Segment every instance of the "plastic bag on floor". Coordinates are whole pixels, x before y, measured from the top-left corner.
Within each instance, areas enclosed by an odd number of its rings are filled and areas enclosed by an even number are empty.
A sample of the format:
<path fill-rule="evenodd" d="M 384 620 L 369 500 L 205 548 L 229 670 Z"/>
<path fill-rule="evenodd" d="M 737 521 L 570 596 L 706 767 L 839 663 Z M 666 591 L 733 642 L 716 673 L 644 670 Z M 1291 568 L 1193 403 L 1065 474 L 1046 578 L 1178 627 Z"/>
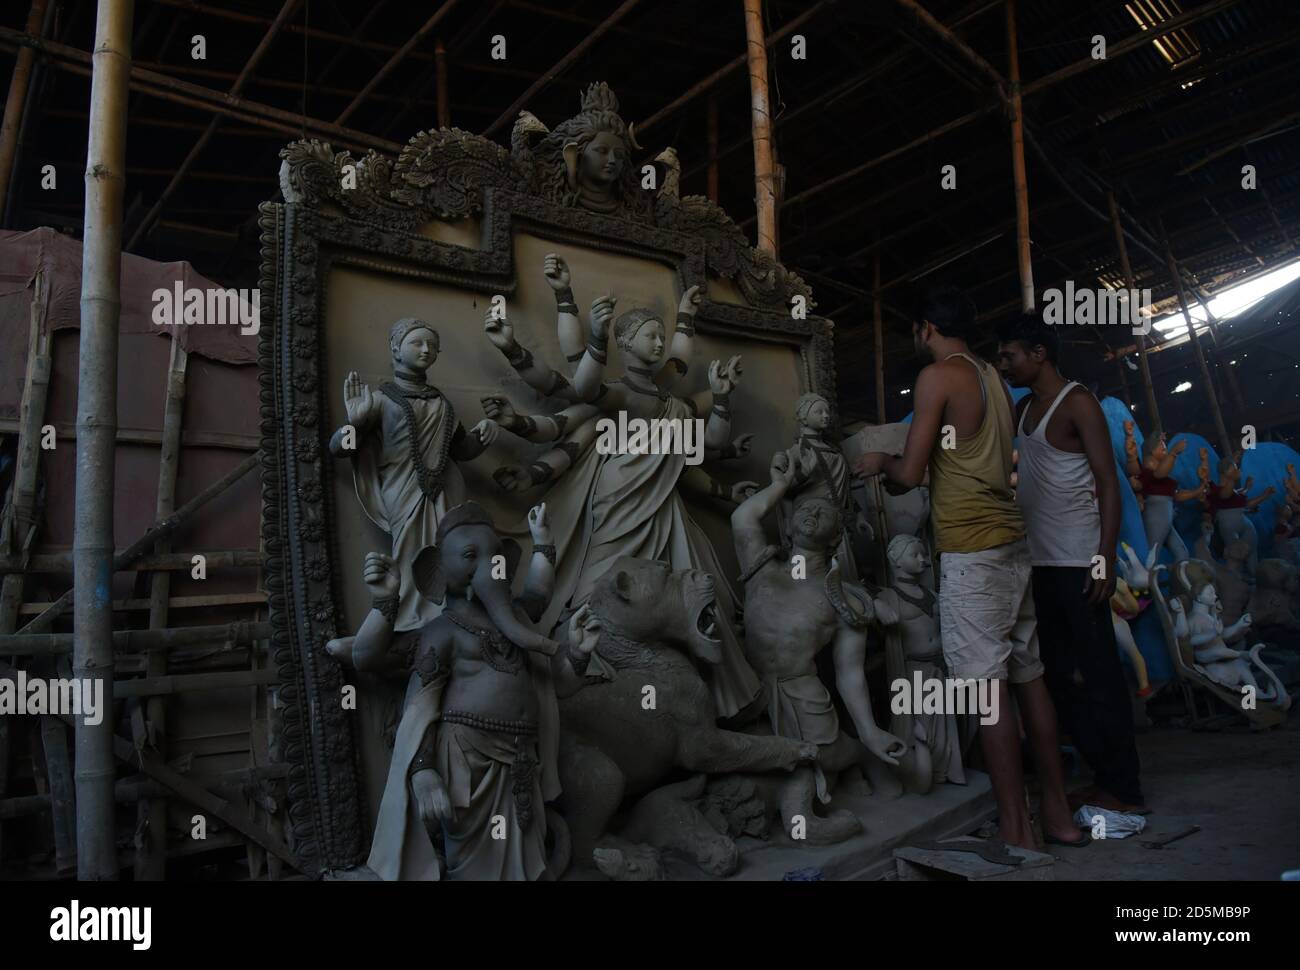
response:
<path fill-rule="evenodd" d="M 1092 839 L 1123 839 L 1142 832 L 1146 828 L 1147 819 L 1140 815 L 1123 813 L 1085 804 L 1074 813 L 1074 819 L 1079 828 L 1090 830 Z"/>

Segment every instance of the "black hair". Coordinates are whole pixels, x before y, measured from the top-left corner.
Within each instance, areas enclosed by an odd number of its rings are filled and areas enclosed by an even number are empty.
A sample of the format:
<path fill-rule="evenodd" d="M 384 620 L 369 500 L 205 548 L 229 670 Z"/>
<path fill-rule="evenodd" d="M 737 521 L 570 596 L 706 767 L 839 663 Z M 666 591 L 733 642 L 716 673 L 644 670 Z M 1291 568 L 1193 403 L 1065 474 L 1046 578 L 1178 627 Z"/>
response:
<path fill-rule="evenodd" d="M 1000 342 L 1019 342 L 1030 350 L 1041 345 L 1044 349 L 1047 361 L 1057 366 L 1060 347 L 1060 341 L 1055 327 L 1047 324 L 1042 318 L 1041 314 L 1031 312 L 1022 314 L 1004 322 L 997 329 L 997 335 Z"/>
<path fill-rule="evenodd" d="M 915 318 L 917 323 L 930 322 L 944 337 L 967 340 L 975 336 L 976 308 L 972 299 L 963 291 L 955 287 L 944 285 L 927 290 L 918 303 Z"/>

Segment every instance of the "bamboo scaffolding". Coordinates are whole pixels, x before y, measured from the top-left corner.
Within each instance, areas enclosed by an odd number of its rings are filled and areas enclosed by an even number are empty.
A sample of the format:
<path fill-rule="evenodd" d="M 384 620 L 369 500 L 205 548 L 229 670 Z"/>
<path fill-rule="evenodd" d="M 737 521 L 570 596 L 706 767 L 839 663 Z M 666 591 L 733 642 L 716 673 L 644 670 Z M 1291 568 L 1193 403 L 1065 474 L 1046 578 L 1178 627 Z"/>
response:
<path fill-rule="evenodd" d="M 435 44 L 436 98 L 438 127 L 443 128 L 451 128 L 451 119 L 446 50 L 443 42 L 440 37 Z"/>
<path fill-rule="evenodd" d="M 1017 218 L 1016 222 L 1018 263 L 1021 290 L 1022 310 L 1027 313 L 1035 309 L 1035 299 L 1030 238 L 1030 220 L 1024 148 L 1024 131 L 1015 0 L 1006 0 L 1006 26 L 1008 46 L 1010 93 L 1009 100 L 1013 174 Z"/>
<path fill-rule="evenodd" d="M 751 137 L 753 142 L 757 223 L 757 248 L 775 257 L 778 253 L 776 216 L 777 210 L 776 176 L 772 136 L 772 124 L 768 83 L 768 69 L 763 23 L 762 0 L 744 0 L 744 5 L 751 102 Z"/>
<path fill-rule="evenodd" d="M 877 250 L 873 256 L 873 281 L 872 304 L 874 339 L 875 373 L 875 395 L 877 423 L 882 424 L 887 423 L 886 395 L 884 365 L 884 344 L 880 254 Z"/>
<path fill-rule="evenodd" d="M 110 644 L 114 652 L 141 652 L 173 650 L 181 647 L 212 643 L 225 643 L 234 646 L 268 638 L 272 632 L 270 622 L 239 621 L 225 624 L 157 629 L 112 631 Z M 0 635 L 0 656 L 60 656 L 72 652 L 78 633 L 47 633 L 29 634 L 21 633 Z"/>
<path fill-rule="evenodd" d="M 191 518 L 198 509 L 221 493 L 258 465 L 259 459 L 257 455 L 251 455 L 230 472 L 204 490 L 167 518 L 158 521 L 138 539 L 124 550 L 112 557 L 107 569 L 109 573 L 121 571 L 143 555 L 161 538 L 169 535 Z M 42 633 L 49 629 L 66 608 L 74 601 L 74 590 L 69 590 L 53 603 L 50 608 L 28 624 L 20 631 L 20 635 Z"/>
<path fill-rule="evenodd" d="M 181 596 L 170 596 L 165 603 L 170 610 L 238 606 L 252 606 L 264 604 L 267 596 L 264 592 L 246 592 L 242 593 L 210 594 Z M 153 610 L 156 600 L 151 597 L 147 599 L 141 598 L 134 599 L 114 600 L 112 606 L 113 612 L 134 612 Z M 54 604 L 51 602 L 32 602 L 20 604 L 19 615 L 38 615 Z"/>
<path fill-rule="evenodd" d="M 206 568 L 253 568 L 262 566 L 263 558 L 260 552 L 248 550 L 208 551 L 144 555 L 116 571 L 189 571 L 193 568 L 192 558 L 196 555 L 203 555 Z M 21 573 L 38 574 L 71 575 L 73 568 L 73 554 L 69 552 L 58 553 L 34 554 L 28 560 L 21 556 L 0 556 L 0 574 Z M 115 563 L 123 555 L 119 551 L 115 556 Z"/>

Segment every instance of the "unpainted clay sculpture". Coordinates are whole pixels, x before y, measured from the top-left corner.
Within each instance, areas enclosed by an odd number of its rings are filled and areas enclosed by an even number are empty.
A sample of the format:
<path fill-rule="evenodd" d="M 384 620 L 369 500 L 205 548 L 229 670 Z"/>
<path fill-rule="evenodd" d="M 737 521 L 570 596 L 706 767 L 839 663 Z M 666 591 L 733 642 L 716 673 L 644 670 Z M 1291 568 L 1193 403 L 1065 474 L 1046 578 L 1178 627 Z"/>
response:
<path fill-rule="evenodd" d="M 788 527 L 792 544 L 787 550 L 768 542 L 761 520 L 775 510 L 795 479 L 796 469 L 786 452 L 777 452 L 770 467 L 771 484 L 744 501 L 732 515 L 732 528 L 745 592 L 746 656 L 763 680 L 763 728 L 775 734 L 817 744 L 820 751 L 816 766 L 799 768 L 783 786 L 772 811 L 779 813 L 788 834 L 797 815 L 806 822 L 806 844 L 827 844 L 860 832 L 859 820 L 847 811 L 836 811 L 824 818 L 814 812 L 815 803 L 830 801 L 828 776 L 858 764 L 871 771 L 870 757 L 895 767 L 906 746 L 903 741 L 876 725 L 864 673 L 867 627 L 874 614 L 872 600 L 861 588 L 845 582 L 833 554 L 843 536 L 843 520 L 838 505 L 819 495 L 807 495 L 795 507 Z M 861 740 L 851 738 L 841 730 L 830 692 L 817 674 L 816 655 L 829 645 L 833 652 L 837 688 Z"/>
<path fill-rule="evenodd" d="M 502 541 L 486 511 L 472 501 L 451 508 L 439 521 L 435 542 L 416 555 L 411 572 L 420 594 L 443 606 L 440 615 L 417 630 L 395 635 L 390 609 L 400 596 L 400 575 L 393 557 L 373 552 L 366 557 L 364 577 L 375 604 L 350 644 L 348 657 L 358 670 L 378 670 L 408 657 L 420 682 L 412 684 L 401 720 L 367 866 L 384 880 L 533 880 L 556 874 L 566 861 L 546 859 L 547 816 L 544 803 L 560 794 L 555 762 L 558 724 L 554 691 L 580 691 L 597 637 L 586 610 L 572 617 L 568 650 L 532 629 L 551 596 L 555 575 L 547 553 L 550 538 L 544 506 L 530 512 L 535 549 L 522 596 L 513 597 L 511 582 L 520 551 L 513 540 Z M 432 840 L 440 831 L 445 845 L 445 873 Z M 334 643 L 331 651 L 341 657 L 343 644 Z"/>
<path fill-rule="evenodd" d="M 1138 616 L 1149 601 L 1141 598 L 1148 594 L 1151 580 L 1150 571 L 1159 550 L 1150 550 L 1146 564 L 1139 560 L 1134 550 L 1126 543 L 1121 543 L 1122 556 L 1117 558 L 1116 563 L 1118 575 L 1116 589 L 1110 600 L 1112 623 L 1118 646 L 1133 668 L 1138 687 L 1137 696 L 1145 700 L 1153 694 L 1145 660 L 1137 645 L 1129 623 Z"/>
<path fill-rule="evenodd" d="M 474 459 L 490 444 L 496 428 L 481 420 L 467 435 L 449 400 L 427 381 L 427 372 L 439 358 L 439 336 L 429 324 L 415 318 L 403 318 L 392 325 L 389 338 L 394 380 L 383 382 L 375 392 L 352 370 L 345 379 L 343 395 L 348 424 L 335 431 L 328 445 L 334 457 L 350 459 L 356 495 L 367 517 L 392 538 L 390 553 L 401 572 L 402 592 L 393 618 L 399 631 L 414 629 L 437 614 L 436 609 L 420 597 L 409 575 L 414 556 L 434 539 L 439 521 L 448 508 L 465 500 L 464 480 L 456 463 Z"/>
<path fill-rule="evenodd" d="M 887 552 L 894 579 L 893 587 L 882 590 L 875 598 L 876 619 L 881 625 L 897 629 L 902 641 L 904 665 L 901 675 L 910 685 L 918 674 L 924 681 L 945 679 L 947 675 L 940 638 L 933 591 L 923 585 L 925 572 L 930 565 L 923 542 L 916 536 L 898 535 L 890 541 Z M 956 713 L 911 713 L 895 714 L 890 725 L 890 732 L 904 741 L 908 750 L 900 759 L 901 772 L 907 791 L 925 793 L 946 781 L 964 785 L 965 777 L 961 761 L 961 737 Z"/>

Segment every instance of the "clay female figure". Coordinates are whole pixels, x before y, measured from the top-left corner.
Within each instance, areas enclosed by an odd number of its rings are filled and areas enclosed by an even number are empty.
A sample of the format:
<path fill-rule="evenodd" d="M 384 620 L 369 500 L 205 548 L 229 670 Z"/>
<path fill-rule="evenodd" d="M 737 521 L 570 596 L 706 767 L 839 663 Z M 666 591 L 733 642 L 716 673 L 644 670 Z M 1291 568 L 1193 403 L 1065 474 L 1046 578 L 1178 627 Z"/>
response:
<path fill-rule="evenodd" d="M 351 459 L 356 494 L 366 515 L 392 539 L 391 552 L 403 576 L 401 600 L 394 619 L 400 631 L 414 628 L 437 613 L 419 598 L 408 572 L 416 552 L 433 541 L 441 517 L 449 507 L 464 500 L 464 480 L 455 462 L 473 460 L 489 445 L 497 429 L 490 421 L 480 421 L 467 435 L 448 399 L 425 379 L 439 355 L 439 336 L 429 324 L 415 318 L 403 318 L 392 325 L 389 341 L 394 377 L 375 392 L 352 371 L 345 380 L 343 393 L 348 424 L 336 431 L 328 444 L 335 457 Z"/>
<path fill-rule="evenodd" d="M 1180 641 L 1186 638 L 1194 653 L 1195 660 L 1212 680 L 1230 688 L 1250 688 L 1250 694 L 1256 699 L 1289 707 L 1290 699 L 1279 679 L 1260 659 L 1259 653 L 1264 644 L 1257 644 L 1248 652 L 1228 648 L 1226 641 L 1240 637 L 1252 623 L 1251 615 L 1246 613 L 1235 623 L 1225 628 L 1220 615 L 1221 607 L 1213 581 L 1201 579 L 1194 582 L 1191 588 L 1191 606 L 1189 614 L 1180 597 L 1172 597 L 1169 602 L 1175 635 Z M 1261 689 L 1252 670 L 1252 664 L 1258 667 L 1272 684 L 1266 689 Z"/>
<path fill-rule="evenodd" d="M 1129 622 L 1136 618 L 1149 603 L 1149 599 L 1142 598 L 1150 588 L 1150 569 L 1154 564 L 1158 550 L 1151 550 L 1146 563 L 1141 562 L 1132 548 L 1126 543 L 1121 543 L 1122 556 L 1117 558 L 1116 565 L 1118 573 L 1116 589 L 1110 600 L 1112 622 L 1118 647 L 1128 659 L 1134 671 L 1138 686 L 1137 697 L 1145 699 L 1152 695 L 1145 659 L 1136 644 Z"/>
<path fill-rule="evenodd" d="M 711 680 L 720 717 L 732 717 L 756 697 L 760 684 L 745 660 L 734 626 L 735 599 L 709 540 L 687 511 L 678 489 L 735 504 L 754 484 L 722 485 L 698 465 L 688 465 L 684 447 L 619 452 L 593 446 L 599 418 L 653 421 L 702 422 L 704 447 L 719 448 L 729 440 L 731 414 L 729 400 L 740 374 L 739 357 L 710 365 L 709 389 L 690 398 L 675 397 L 656 380 L 664 376 L 665 328 L 660 316 L 644 308 L 627 311 L 614 323 L 613 331 L 624 361 L 624 375 L 615 381 L 602 381 L 613 300 L 603 297 L 593 303 L 589 338 L 571 385 L 516 342 L 508 319 L 490 315 L 484 324 L 487 335 L 531 386 L 554 389 L 551 396 L 579 402 L 553 415 L 519 416 L 504 398 L 484 399 L 485 411 L 506 429 L 533 441 L 559 442 L 529 466 L 501 467 L 493 476 L 506 491 L 519 491 L 554 481 L 546 499 L 553 513 L 558 563 L 557 595 L 542 621 L 549 629 L 566 609 L 580 608 L 613 561 L 624 556 L 669 562 L 675 569 L 699 569 L 718 580 L 719 628 L 723 657 Z M 680 305 L 678 328 L 692 322 L 698 292 L 687 291 Z"/>
<path fill-rule="evenodd" d="M 1127 474 L 1138 479 L 1142 490 L 1142 513 L 1148 546 L 1152 548 L 1166 547 L 1176 562 L 1188 558 L 1188 551 L 1185 544 L 1173 526 L 1175 503 L 1201 497 L 1205 487 L 1189 490 L 1180 490 L 1171 475 L 1178 457 L 1186 447 L 1186 440 L 1180 441 L 1171 449 L 1167 448 L 1163 434 L 1147 438 L 1143 445 L 1144 456 L 1140 462 L 1131 420 L 1124 423 L 1126 436 Z"/>
<path fill-rule="evenodd" d="M 935 594 L 923 584 L 924 573 L 930 565 L 924 544 L 915 536 L 899 535 L 891 539 L 887 552 L 894 578 L 894 585 L 882 591 L 875 599 L 876 616 L 881 625 L 895 628 L 901 636 L 904 658 L 903 678 L 910 688 L 918 674 L 923 681 L 942 680 L 947 676 L 935 613 Z M 946 781 L 965 785 L 961 756 L 960 730 L 954 713 L 914 714 L 895 714 L 889 730 L 907 744 L 907 753 L 899 760 L 907 790 L 923 793 Z"/>
<path fill-rule="evenodd" d="M 1236 487 L 1242 475 L 1239 465 L 1241 457 L 1240 451 L 1235 458 L 1225 458 L 1220 461 L 1218 484 L 1210 488 L 1206 497 L 1206 504 L 1214 518 L 1216 529 L 1225 549 L 1234 541 L 1244 541 L 1249 549 L 1246 561 L 1246 573 L 1252 577 L 1256 569 L 1258 552 L 1258 538 L 1256 530 L 1248 514 L 1273 495 L 1276 490 L 1271 486 L 1251 500 L 1247 496 L 1254 479 L 1247 479 L 1242 489 Z"/>

